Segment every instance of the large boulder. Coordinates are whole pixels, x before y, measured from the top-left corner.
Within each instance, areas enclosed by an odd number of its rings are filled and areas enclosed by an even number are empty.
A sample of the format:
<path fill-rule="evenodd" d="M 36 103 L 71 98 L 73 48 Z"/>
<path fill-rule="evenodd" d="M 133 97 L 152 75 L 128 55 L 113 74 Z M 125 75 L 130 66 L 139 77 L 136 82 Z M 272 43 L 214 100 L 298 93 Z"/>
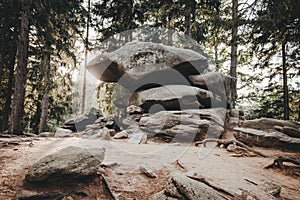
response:
<path fill-rule="evenodd" d="M 88 112 L 85 112 L 85 113 L 70 119 L 66 120 L 62 126 L 62 128 L 67 129 L 69 129 L 73 131 L 81 131 L 85 130 L 87 125 L 92 124 L 100 117 L 103 116 L 102 112 L 99 110 L 95 108 L 91 108 Z"/>
<path fill-rule="evenodd" d="M 203 183 L 192 179 L 182 174 L 176 173 L 172 173 L 169 178 L 166 186 L 164 190 L 158 193 L 153 195 L 150 200 L 175 199 L 196 200 L 205 200 L 210 199 L 219 200 L 223 200 L 227 199 L 225 198 L 215 190 Z"/>
<path fill-rule="evenodd" d="M 173 138 L 173 140 L 186 141 L 201 140 L 206 137 L 213 138 L 218 138 L 224 133 L 224 128 L 223 128 L 226 112 L 225 108 L 216 108 L 212 109 L 191 109 L 179 111 L 162 111 L 152 114 L 146 114 L 140 119 L 139 123 L 139 127 L 143 130 L 156 135 L 167 138 Z"/>
<path fill-rule="evenodd" d="M 234 129 L 234 135 L 236 139 L 246 144 L 251 145 L 262 147 L 270 148 L 274 148 L 284 150 L 292 150 L 299 151 L 300 149 L 300 138 L 294 138 L 287 135 L 283 133 L 275 131 L 271 132 L 267 132 L 260 130 L 249 128 L 245 128 L 237 127 L 235 128 Z M 263 123 L 262 126 L 264 125 Z"/>
<path fill-rule="evenodd" d="M 82 181 L 87 179 L 93 176 L 97 173 L 99 167 L 104 158 L 105 150 L 104 148 L 84 148 L 69 146 L 43 158 L 32 165 L 25 176 L 25 180 L 30 183 L 53 183 L 57 184 L 64 183 L 70 183 L 78 181 Z"/>
<path fill-rule="evenodd" d="M 127 43 L 119 49 L 109 53 L 103 53 L 89 63 L 87 69 L 98 78 L 103 81 L 110 82 L 117 82 L 126 88 L 133 90 L 133 91 L 140 87 L 152 87 L 153 84 L 160 85 L 180 83 L 188 83 L 187 79 L 188 75 L 193 75 L 202 73 L 208 66 L 207 59 L 205 56 L 192 50 L 188 49 L 178 48 L 155 43 L 134 41 Z"/>
<path fill-rule="evenodd" d="M 198 75 L 193 75 L 189 76 L 190 81 L 193 83 L 191 84 L 200 88 L 208 90 L 215 94 L 219 96 L 227 107 L 230 108 L 232 107 L 233 99 L 232 97 L 230 83 L 231 85 L 232 77 L 230 76 L 224 75 L 217 72 L 209 72 L 209 73 Z"/>
<path fill-rule="evenodd" d="M 211 107 L 212 101 L 214 101 L 212 93 L 206 90 L 190 86 L 182 85 L 167 85 L 163 86 L 149 89 L 143 91 L 135 92 L 130 99 L 129 104 L 138 106 L 142 108 L 147 112 L 150 110 L 153 105 L 161 105 L 161 110 L 171 110 L 194 109 Z M 154 110 L 155 113 L 159 110 Z M 156 108 L 159 109 L 159 107 Z"/>

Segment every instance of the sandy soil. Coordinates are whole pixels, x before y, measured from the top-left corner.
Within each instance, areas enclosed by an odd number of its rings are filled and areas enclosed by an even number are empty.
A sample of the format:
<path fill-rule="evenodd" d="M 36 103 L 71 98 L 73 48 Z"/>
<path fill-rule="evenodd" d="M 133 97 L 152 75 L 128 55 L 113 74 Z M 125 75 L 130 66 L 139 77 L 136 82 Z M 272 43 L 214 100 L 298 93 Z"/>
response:
<path fill-rule="evenodd" d="M 264 169 L 264 167 L 272 163 L 275 158 L 280 155 L 287 156 L 299 157 L 300 153 L 283 152 L 278 150 L 274 150 L 259 148 L 255 148 L 270 156 L 268 158 L 260 157 L 233 157 L 231 153 L 220 147 L 208 148 L 196 147 L 192 144 L 166 144 L 150 142 L 147 144 L 136 145 L 127 143 L 126 140 L 116 141 L 82 139 L 73 137 L 60 139 L 56 138 L 1 138 L 1 141 L 16 141 L 24 140 L 18 145 L 11 144 L 0 146 L 0 200 L 12 199 L 17 196 L 21 196 L 33 188 L 26 188 L 23 181 L 28 168 L 35 162 L 43 157 L 67 146 L 96 147 L 94 146 L 107 148 L 103 164 L 117 163 L 117 165 L 100 170 L 114 195 L 119 199 L 147 199 L 153 194 L 163 189 L 167 181 L 167 178 L 170 173 L 176 171 L 187 174 L 204 177 L 208 181 L 232 194 L 236 194 L 242 191 L 246 191 L 260 199 L 270 199 L 262 189 L 260 185 L 268 181 L 281 186 L 281 199 L 300 199 L 300 170 L 296 169 L 293 171 L 282 171 L 274 169 Z M 98 184 L 96 180 L 92 186 L 81 187 L 82 190 L 89 194 L 97 194 L 90 188 L 97 188 L 103 192 L 106 188 L 99 188 L 102 182 Z M 154 171 L 158 178 L 152 179 L 141 173 L 139 169 L 140 165 Z M 79 199 L 93 199 L 97 196 L 89 197 Z M 103 199 L 106 197 L 100 195 L 96 199 Z"/>

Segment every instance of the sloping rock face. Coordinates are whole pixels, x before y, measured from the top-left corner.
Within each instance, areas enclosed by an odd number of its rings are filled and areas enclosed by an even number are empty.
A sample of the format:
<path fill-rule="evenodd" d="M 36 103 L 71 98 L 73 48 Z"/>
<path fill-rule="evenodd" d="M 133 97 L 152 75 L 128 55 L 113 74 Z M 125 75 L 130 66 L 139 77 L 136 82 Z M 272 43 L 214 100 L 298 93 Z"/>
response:
<path fill-rule="evenodd" d="M 90 72 L 103 81 L 110 82 L 117 82 L 126 88 L 134 88 L 153 83 L 161 83 L 161 85 L 168 84 L 173 84 L 179 81 L 178 79 L 179 75 L 176 78 L 175 74 L 178 73 L 182 76 L 186 77 L 189 75 L 198 74 L 204 71 L 208 67 L 207 58 L 203 55 L 191 50 L 179 48 L 148 42 L 129 42 L 120 48 L 110 53 L 105 53 L 100 55 L 90 62 L 87 68 Z M 171 72 L 173 75 L 169 76 Z"/>
<path fill-rule="evenodd" d="M 210 72 L 208 73 L 199 75 L 195 75 L 189 76 L 189 78 L 192 83 L 192 85 L 203 89 L 211 91 L 214 94 L 218 95 L 221 99 L 221 101 L 227 102 L 226 103 L 227 108 L 231 108 L 233 103 L 233 99 L 231 95 L 231 91 L 230 86 L 232 79 L 232 77 L 218 73 L 219 72 Z"/>
<path fill-rule="evenodd" d="M 249 128 L 243 128 L 237 127 L 233 129 L 235 130 L 234 136 L 240 141 L 246 144 L 251 145 L 257 146 L 261 147 L 272 148 L 287 150 L 300 151 L 300 138 L 294 138 L 287 135 L 283 133 L 275 131 L 271 132 L 267 132 L 260 130 Z"/>
<path fill-rule="evenodd" d="M 172 173 L 169 178 L 168 182 L 164 190 L 156 194 L 151 197 L 151 200 L 173 199 L 200 200 L 205 200 L 209 199 L 220 200 L 224 200 L 226 199 L 219 194 L 219 193 L 203 183 L 199 182 L 188 177 L 182 174 L 176 173 Z"/>
<path fill-rule="evenodd" d="M 70 183 L 78 181 L 85 180 L 95 175 L 100 165 L 104 158 L 105 152 L 105 148 L 84 148 L 69 146 L 43 158 L 30 167 L 25 177 L 25 180 L 30 183 L 53 183 L 57 184 L 66 183 Z"/>

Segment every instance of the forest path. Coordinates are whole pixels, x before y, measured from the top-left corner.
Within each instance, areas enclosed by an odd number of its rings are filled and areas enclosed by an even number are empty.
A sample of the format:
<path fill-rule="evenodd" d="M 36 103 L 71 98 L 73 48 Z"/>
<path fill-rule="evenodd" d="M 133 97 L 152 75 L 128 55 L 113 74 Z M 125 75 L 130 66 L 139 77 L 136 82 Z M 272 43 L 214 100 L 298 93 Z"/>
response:
<path fill-rule="evenodd" d="M 299 156 L 299 153 L 291 153 L 261 148 L 254 148 L 268 155 L 268 158 L 260 157 L 233 157 L 231 153 L 219 147 L 209 148 L 196 147 L 192 144 L 169 144 L 155 143 L 135 145 L 122 141 L 92 140 L 77 138 L 35 138 L 32 145 L 28 138 L 19 145 L 9 145 L 0 147 L 0 199 L 9 199 L 14 197 L 22 191 L 24 177 L 29 167 L 41 158 L 67 146 L 94 147 L 105 147 L 106 149 L 104 164 L 117 163 L 118 165 L 104 169 L 104 176 L 115 196 L 121 199 L 147 199 L 153 194 L 164 188 L 169 174 L 174 171 L 203 177 L 214 185 L 227 191 L 234 194 L 240 191 L 246 191 L 262 200 L 267 198 L 259 185 L 269 181 L 281 187 L 281 197 L 284 199 L 299 199 L 300 195 L 300 176 L 294 175 L 290 175 L 282 171 L 271 169 L 264 169 L 264 167 L 272 163 L 277 156 Z M 140 165 L 154 171 L 158 178 L 152 179 L 142 174 L 139 169 Z M 18 140 L 15 138 L 0 139 L 9 141 Z"/>

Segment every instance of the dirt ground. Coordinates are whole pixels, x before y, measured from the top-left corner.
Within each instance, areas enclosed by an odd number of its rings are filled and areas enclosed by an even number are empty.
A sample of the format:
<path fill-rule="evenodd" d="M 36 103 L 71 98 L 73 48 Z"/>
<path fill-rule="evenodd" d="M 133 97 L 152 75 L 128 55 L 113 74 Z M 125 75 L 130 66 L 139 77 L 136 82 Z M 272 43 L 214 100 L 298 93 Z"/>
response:
<path fill-rule="evenodd" d="M 220 147 L 211 147 L 207 148 L 194 146 L 194 144 L 181 144 L 177 143 L 173 144 L 150 142 L 146 144 L 130 144 L 123 140 L 118 141 L 94 139 L 92 140 L 73 137 L 71 138 L 18 138 L 0 138 L 1 143 L 0 150 L 0 199 L 7 200 L 30 193 L 33 188 L 29 188 L 24 185 L 24 178 L 27 171 L 31 165 L 43 157 L 67 146 L 94 147 L 105 147 L 106 151 L 103 163 L 107 165 L 115 163 L 112 167 L 104 167 L 99 170 L 109 187 L 105 188 L 99 188 L 102 185 L 101 178 L 95 179 L 94 183 L 87 186 L 82 186 L 76 189 L 78 194 L 78 199 L 104 199 L 108 196 L 102 192 L 109 188 L 116 199 L 149 199 L 150 196 L 164 188 L 169 174 L 176 171 L 181 173 L 204 177 L 208 181 L 218 187 L 232 194 L 237 194 L 242 191 L 246 191 L 260 199 L 267 199 L 269 198 L 260 186 L 266 182 L 271 182 L 277 185 L 281 186 L 281 199 L 288 199 L 293 200 L 300 199 L 300 169 L 292 166 L 290 170 L 284 171 L 277 169 L 263 169 L 268 165 L 278 156 L 300 157 L 300 153 L 290 152 L 284 152 L 277 150 L 258 148 L 254 148 L 270 156 L 266 158 L 258 156 L 252 157 L 233 157 L 231 153 Z M 148 177 L 140 172 L 140 166 L 143 166 L 153 171 L 158 177 L 153 179 Z M 18 141 L 17 145 L 8 141 Z M 84 194 L 96 194 L 87 196 Z M 4 140 L 8 142 L 6 146 Z M 98 193 L 94 190 L 99 190 Z"/>

